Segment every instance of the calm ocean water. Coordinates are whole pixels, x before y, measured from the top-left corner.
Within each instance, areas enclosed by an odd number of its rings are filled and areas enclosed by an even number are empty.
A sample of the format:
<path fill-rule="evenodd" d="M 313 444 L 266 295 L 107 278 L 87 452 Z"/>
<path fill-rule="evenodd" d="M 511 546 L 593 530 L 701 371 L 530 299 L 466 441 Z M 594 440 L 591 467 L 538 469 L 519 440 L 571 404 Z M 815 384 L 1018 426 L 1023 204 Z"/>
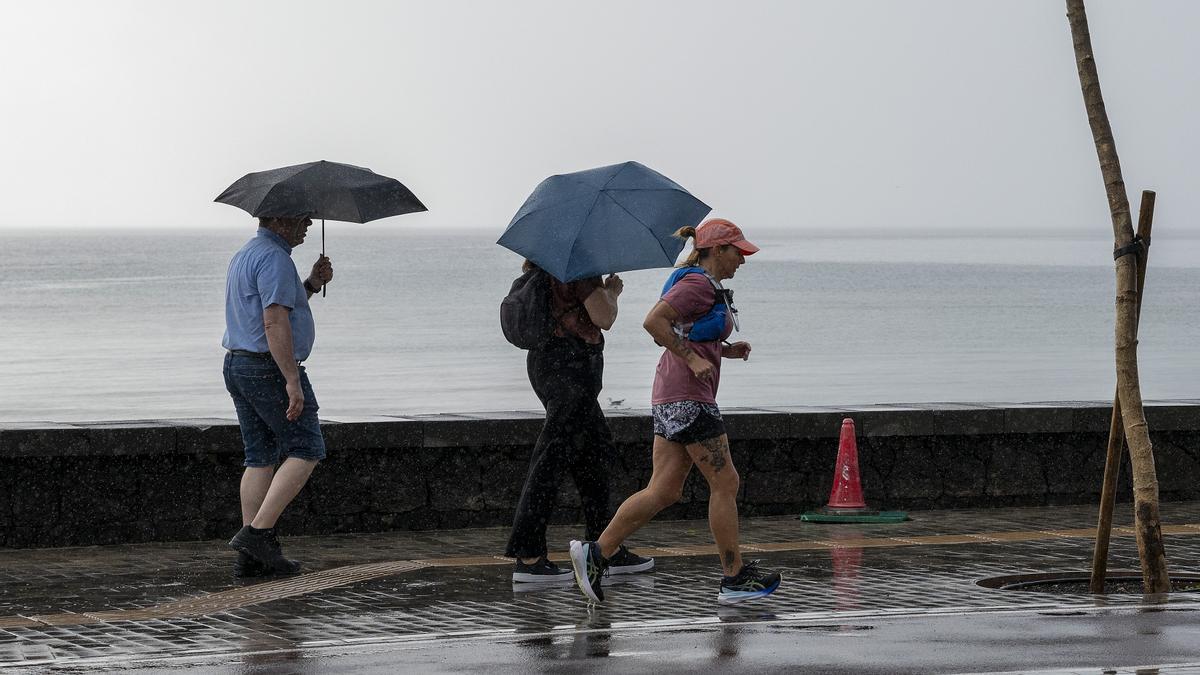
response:
<path fill-rule="evenodd" d="M 820 238 L 783 232 L 751 233 L 763 249 L 731 280 L 741 312 L 742 334 L 755 348 L 750 362 L 726 362 L 720 398 L 724 406 L 827 405 L 888 402 L 1102 400 L 1113 392 L 1111 239 L 923 238 Z M 5 233 L 6 252 L 0 292 L 0 421 L 69 421 L 234 416 L 221 376 L 224 272 L 230 255 L 253 233 L 249 230 L 93 233 Z M 318 341 L 307 365 L 326 418 L 430 412 L 541 409 L 525 378 L 524 354 L 503 341 L 497 322 L 498 302 L 518 272 L 519 258 L 493 244 L 499 232 L 416 232 L 398 226 L 329 224 L 327 246 L 338 276 L 327 297 L 313 299 Z M 1150 261 L 1139 350 L 1145 398 L 1200 398 L 1200 239 L 1171 242 L 1160 234 Z M 627 272 L 620 317 L 608 340 L 603 404 L 646 408 L 658 350 L 640 326 L 666 271 Z M 305 273 L 320 250 L 319 233 L 293 255 Z"/>

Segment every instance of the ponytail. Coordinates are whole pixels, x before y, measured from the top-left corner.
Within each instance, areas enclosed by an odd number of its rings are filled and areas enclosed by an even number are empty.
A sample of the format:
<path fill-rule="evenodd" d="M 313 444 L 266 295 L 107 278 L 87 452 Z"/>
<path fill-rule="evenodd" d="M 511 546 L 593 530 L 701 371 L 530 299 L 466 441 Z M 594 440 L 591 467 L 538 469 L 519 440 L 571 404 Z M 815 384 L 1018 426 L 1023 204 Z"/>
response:
<path fill-rule="evenodd" d="M 696 228 L 692 226 L 687 226 L 678 229 L 673 235 L 679 238 L 684 239 L 692 238 L 693 242 L 693 248 L 683 263 L 679 263 L 678 267 L 693 267 L 698 265 L 701 259 L 707 257 L 708 249 L 695 249 L 694 244 L 696 233 Z"/>

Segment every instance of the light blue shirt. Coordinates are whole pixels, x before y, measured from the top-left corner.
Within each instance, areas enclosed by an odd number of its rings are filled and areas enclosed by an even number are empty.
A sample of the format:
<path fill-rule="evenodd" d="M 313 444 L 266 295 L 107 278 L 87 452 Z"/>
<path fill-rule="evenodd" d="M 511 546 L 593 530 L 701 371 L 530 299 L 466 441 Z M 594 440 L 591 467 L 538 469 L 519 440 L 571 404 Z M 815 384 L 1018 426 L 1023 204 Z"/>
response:
<path fill-rule="evenodd" d="M 255 238 L 246 243 L 233 257 L 228 267 L 226 289 L 226 329 L 222 342 L 224 348 L 260 352 L 269 352 L 263 320 L 265 309 L 274 303 L 289 309 L 289 321 L 292 333 L 295 360 L 302 361 L 309 357 L 315 338 L 315 326 L 305 289 L 291 257 L 292 247 L 279 235 L 260 227 Z"/>

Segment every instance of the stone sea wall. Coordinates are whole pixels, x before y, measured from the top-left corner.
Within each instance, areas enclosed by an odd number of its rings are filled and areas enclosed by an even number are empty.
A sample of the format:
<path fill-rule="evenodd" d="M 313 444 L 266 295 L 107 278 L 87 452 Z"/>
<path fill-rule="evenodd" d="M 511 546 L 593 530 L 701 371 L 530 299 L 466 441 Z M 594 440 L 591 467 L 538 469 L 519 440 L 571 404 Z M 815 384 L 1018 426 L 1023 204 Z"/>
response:
<path fill-rule="evenodd" d="M 867 501 L 880 508 L 910 509 L 1087 503 L 1097 501 L 1111 409 L 1089 401 L 1027 404 L 932 404 L 822 408 L 818 407 L 727 409 L 725 413 L 734 460 L 741 476 L 740 511 L 743 516 L 794 514 L 822 505 L 829 495 L 842 418 L 856 421 L 861 470 Z M 242 457 L 239 431 L 233 419 L 191 419 L 102 423 L 0 423 L 0 546 L 39 547 L 219 538 L 231 536 L 241 524 L 237 499 Z M 541 422 L 541 413 L 512 412 L 323 420 L 329 455 L 279 524 L 284 535 L 412 529 L 439 529 L 509 524 Z M 1163 500 L 1200 498 L 1200 401 L 1148 402 L 1147 411 Z M 651 427 L 647 411 L 613 411 L 608 418 L 619 447 L 612 471 L 613 507 L 649 479 Z M 662 513 L 662 518 L 705 518 L 707 487 L 694 471 L 679 503 Z M 578 498 L 568 477 L 562 487 L 556 521 L 578 521 Z M 1122 498 L 1129 495 L 1127 461 L 1122 476 Z"/>

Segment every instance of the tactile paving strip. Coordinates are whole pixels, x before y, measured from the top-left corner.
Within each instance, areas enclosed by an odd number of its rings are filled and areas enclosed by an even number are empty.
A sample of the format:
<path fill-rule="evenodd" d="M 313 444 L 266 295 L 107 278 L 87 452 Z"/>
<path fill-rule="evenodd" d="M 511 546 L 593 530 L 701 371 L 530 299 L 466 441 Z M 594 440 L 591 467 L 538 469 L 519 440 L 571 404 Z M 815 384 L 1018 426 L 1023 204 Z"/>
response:
<path fill-rule="evenodd" d="M 0 628 L 15 628 L 41 625 L 50 626 L 61 626 L 122 621 L 135 621 L 160 618 L 179 618 L 213 614 L 357 583 L 407 572 L 429 566 L 419 561 L 396 561 L 343 567 L 291 577 L 138 609 L 40 615 L 28 617 L 0 617 Z"/>

